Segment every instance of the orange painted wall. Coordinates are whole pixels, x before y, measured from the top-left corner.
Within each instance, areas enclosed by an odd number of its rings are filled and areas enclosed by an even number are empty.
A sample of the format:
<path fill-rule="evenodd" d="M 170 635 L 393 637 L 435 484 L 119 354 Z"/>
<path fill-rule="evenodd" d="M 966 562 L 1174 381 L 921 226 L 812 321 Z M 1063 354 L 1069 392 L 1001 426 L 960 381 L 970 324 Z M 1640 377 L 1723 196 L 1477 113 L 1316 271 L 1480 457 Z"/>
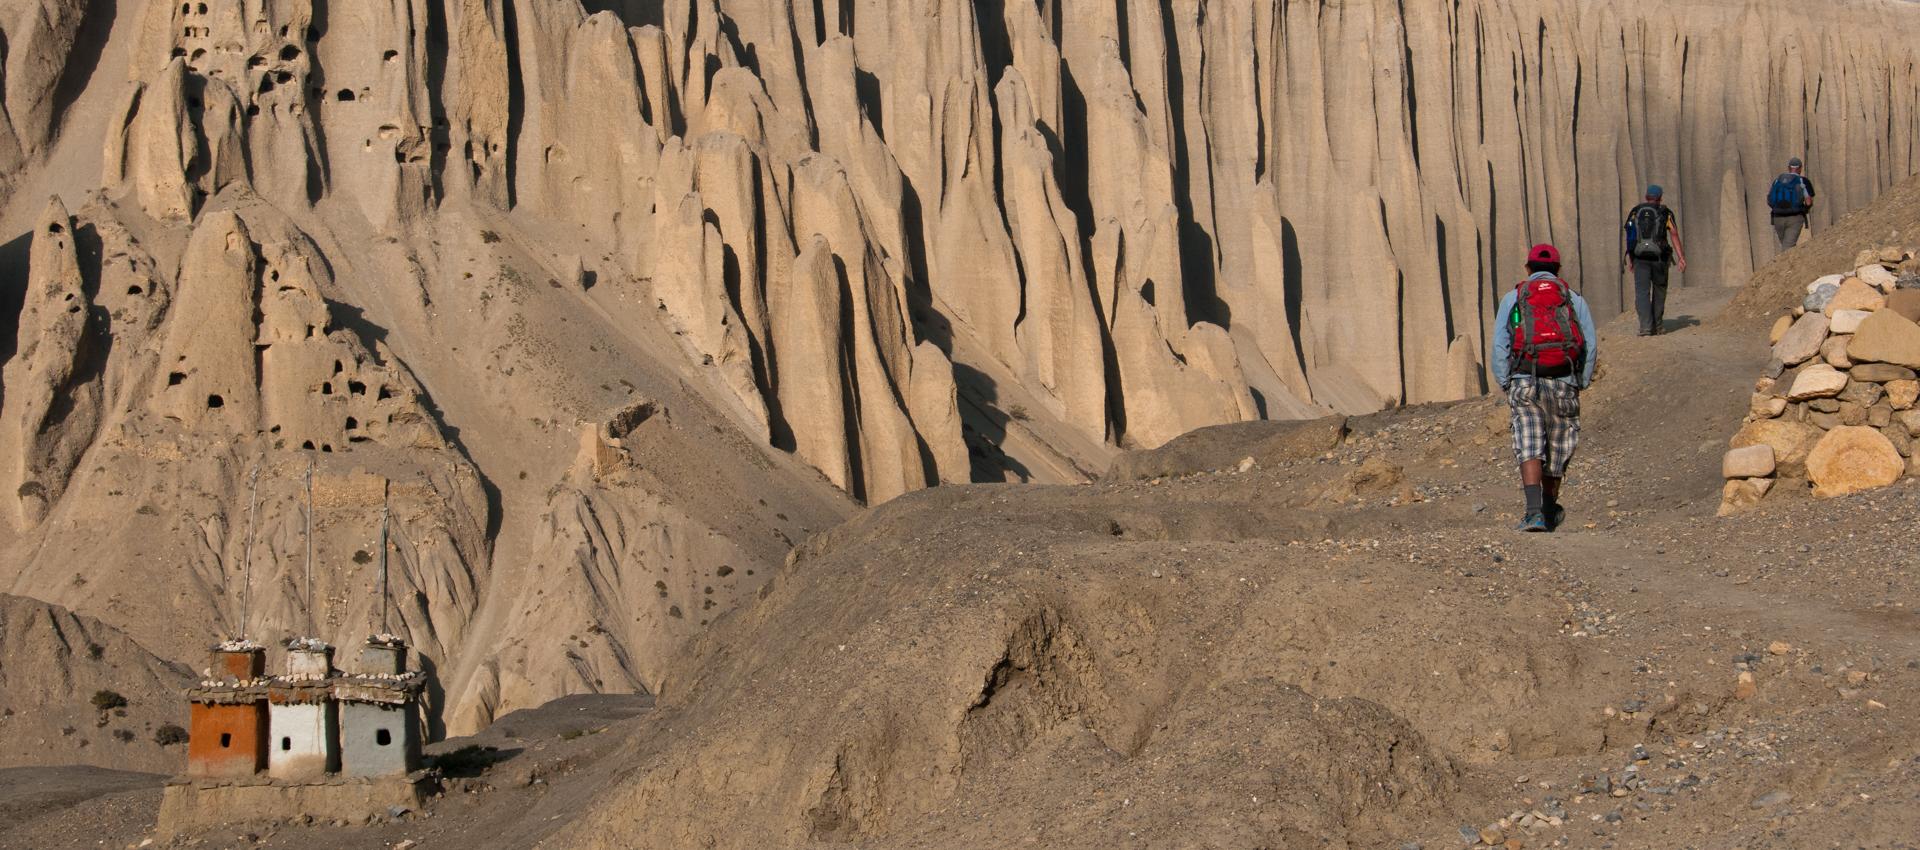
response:
<path fill-rule="evenodd" d="M 214 667 L 222 677 L 243 680 L 258 678 L 264 674 L 264 651 L 219 651 L 214 653 Z"/>
<path fill-rule="evenodd" d="M 250 776 L 265 769 L 268 725 L 266 703 L 262 702 L 234 705 L 193 703 L 190 707 L 190 736 L 188 744 L 188 774 L 196 777 L 229 778 Z"/>

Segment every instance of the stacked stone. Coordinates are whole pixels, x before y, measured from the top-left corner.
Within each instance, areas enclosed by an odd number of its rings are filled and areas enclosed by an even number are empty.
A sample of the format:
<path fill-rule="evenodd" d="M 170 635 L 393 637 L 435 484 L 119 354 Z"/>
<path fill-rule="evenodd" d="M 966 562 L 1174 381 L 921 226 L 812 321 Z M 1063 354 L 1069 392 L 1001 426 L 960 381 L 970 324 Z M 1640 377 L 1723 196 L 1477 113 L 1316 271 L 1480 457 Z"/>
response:
<path fill-rule="evenodd" d="M 1746 421 L 1723 460 L 1724 487 L 1721 515 L 1753 505 L 1781 485 L 1811 486 L 1815 496 L 1831 497 L 1890 485 L 1905 476 L 1920 476 L 1920 407 L 1920 261 L 1912 250 L 1891 248 L 1861 253 L 1851 273 L 1826 276 L 1810 283 L 1802 305 L 1776 322 L 1770 335 L 1774 355 L 1756 386 Z"/>

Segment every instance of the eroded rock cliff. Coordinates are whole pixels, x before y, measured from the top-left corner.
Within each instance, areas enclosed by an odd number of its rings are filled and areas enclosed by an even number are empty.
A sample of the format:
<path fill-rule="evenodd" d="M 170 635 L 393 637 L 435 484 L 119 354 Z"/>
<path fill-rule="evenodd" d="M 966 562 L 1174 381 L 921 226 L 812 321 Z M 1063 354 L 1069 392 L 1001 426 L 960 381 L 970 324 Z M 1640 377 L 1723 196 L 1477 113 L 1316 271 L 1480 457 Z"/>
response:
<path fill-rule="evenodd" d="M 1691 285 L 1735 285 L 1770 254 L 1762 196 L 1779 161 L 1800 153 L 1821 185 L 1816 227 L 1916 169 L 1920 90 L 1907 54 L 1920 11 L 1892 0 L 1842 0 L 1794 6 L 1695 0 L 1642 9 L 1562 0 L 1465 0 L 1455 4 L 823 0 L 815 3 L 432 0 L 351 6 L 294 0 L 107 3 L 43 0 L 0 16 L 7 47 L 0 135 L 0 264 L 7 276 L 0 373 L 0 588 L 73 608 L 121 628 L 163 657 L 191 661 L 217 632 L 277 637 L 307 628 L 344 643 L 374 625 L 379 508 L 393 514 L 394 618 L 436 672 L 435 718 L 458 730 L 563 692 L 660 687 L 675 648 L 763 583 L 794 541 L 869 503 L 948 480 L 1083 480 L 1120 446 L 1153 447 L 1197 426 L 1463 397 L 1482 391 L 1487 314 L 1528 242 L 1553 239 L 1576 261 L 1570 274 L 1602 314 L 1622 307 L 1618 219 L 1646 181 L 1666 185 L 1688 236 Z M 313 469 L 315 590 L 305 590 L 307 470 Z"/>

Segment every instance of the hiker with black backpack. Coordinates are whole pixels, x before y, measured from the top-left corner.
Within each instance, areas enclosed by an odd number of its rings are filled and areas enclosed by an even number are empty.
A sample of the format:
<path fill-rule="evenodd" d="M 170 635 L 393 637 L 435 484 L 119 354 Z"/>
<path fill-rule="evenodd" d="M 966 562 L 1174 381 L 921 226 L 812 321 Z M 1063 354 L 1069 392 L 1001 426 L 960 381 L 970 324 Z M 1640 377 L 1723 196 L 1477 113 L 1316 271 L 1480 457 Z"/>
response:
<path fill-rule="evenodd" d="M 1801 233 L 1808 228 L 1808 217 L 1814 203 L 1815 191 L 1812 181 L 1803 174 L 1803 163 L 1799 157 L 1789 159 L 1787 172 L 1777 177 L 1769 192 L 1768 201 L 1773 226 L 1781 250 L 1785 251 L 1797 246 Z"/>
<path fill-rule="evenodd" d="M 1684 273 L 1687 266 L 1676 218 L 1672 210 L 1664 205 L 1662 187 L 1651 184 L 1647 189 L 1644 202 L 1629 211 L 1625 225 L 1627 258 L 1633 269 L 1635 282 L 1635 305 L 1638 316 L 1640 336 L 1656 335 L 1664 331 L 1664 311 L 1671 264 Z"/>
<path fill-rule="evenodd" d="M 1561 257 L 1553 245 L 1543 244 L 1530 249 L 1526 265 L 1531 274 L 1503 297 L 1498 307 L 1490 358 L 1496 383 L 1506 393 L 1511 412 L 1512 441 L 1523 484 L 1525 515 L 1518 529 L 1527 532 L 1551 532 L 1565 521 L 1559 495 L 1566 468 L 1577 446 L 1581 391 L 1591 384 L 1597 360 L 1598 336 L 1587 302 L 1560 277 Z"/>

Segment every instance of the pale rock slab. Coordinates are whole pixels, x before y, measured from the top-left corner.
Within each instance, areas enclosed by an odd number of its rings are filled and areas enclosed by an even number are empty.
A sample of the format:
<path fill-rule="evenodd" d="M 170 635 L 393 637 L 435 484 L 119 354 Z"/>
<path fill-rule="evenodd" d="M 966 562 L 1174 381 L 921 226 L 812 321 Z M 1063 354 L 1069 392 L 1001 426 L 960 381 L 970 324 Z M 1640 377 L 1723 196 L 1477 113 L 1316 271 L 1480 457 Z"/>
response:
<path fill-rule="evenodd" d="M 1876 261 L 1875 263 L 1864 265 L 1856 270 L 1855 277 L 1863 284 L 1882 293 L 1892 290 L 1897 279 L 1894 273 Z"/>
<path fill-rule="evenodd" d="M 1803 401 L 1819 398 L 1830 398 L 1838 395 L 1847 387 L 1849 379 L 1847 374 L 1823 363 L 1802 370 L 1795 380 L 1787 397 L 1789 401 Z"/>
<path fill-rule="evenodd" d="M 1829 332 L 1830 320 L 1823 314 L 1810 312 L 1797 320 L 1774 347 L 1773 356 L 1787 366 L 1797 365 L 1817 355 Z"/>
<path fill-rule="evenodd" d="M 1773 447 L 1765 443 L 1727 451 L 1723 459 L 1723 476 L 1728 479 L 1762 478 L 1771 476 L 1776 468 Z"/>
<path fill-rule="evenodd" d="M 1832 319 L 1830 330 L 1836 336 L 1849 335 L 1857 331 L 1860 324 L 1870 316 L 1871 312 L 1864 310 L 1842 310 L 1831 313 Z"/>

